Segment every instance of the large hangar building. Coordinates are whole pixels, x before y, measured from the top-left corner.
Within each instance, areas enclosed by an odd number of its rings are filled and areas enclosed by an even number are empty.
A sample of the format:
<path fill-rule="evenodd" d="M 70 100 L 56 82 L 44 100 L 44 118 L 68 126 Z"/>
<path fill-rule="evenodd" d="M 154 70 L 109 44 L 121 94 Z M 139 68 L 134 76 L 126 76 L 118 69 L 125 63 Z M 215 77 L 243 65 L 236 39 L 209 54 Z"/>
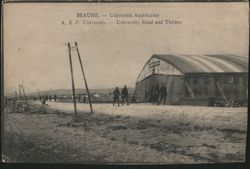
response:
<path fill-rule="evenodd" d="M 224 106 L 228 104 L 234 104 L 242 105 L 247 104 L 248 98 L 248 57 L 243 57 L 232 55 L 205 55 L 201 56 L 189 55 L 153 55 L 144 66 L 136 81 L 136 85 L 135 94 L 137 102 L 151 102 L 153 97 L 154 91 L 156 88 L 160 88 L 164 84 L 167 88 L 167 104 L 192 105 L 198 105 L 211 106 L 223 104 Z"/>

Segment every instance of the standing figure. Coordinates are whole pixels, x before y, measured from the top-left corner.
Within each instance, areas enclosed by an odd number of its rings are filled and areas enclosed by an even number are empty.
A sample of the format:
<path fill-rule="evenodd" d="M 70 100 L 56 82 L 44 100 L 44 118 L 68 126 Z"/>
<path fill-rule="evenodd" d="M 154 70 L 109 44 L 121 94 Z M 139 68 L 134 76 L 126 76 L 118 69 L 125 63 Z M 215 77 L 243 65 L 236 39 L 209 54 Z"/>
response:
<path fill-rule="evenodd" d="M 84 95 L 83 98 L 83 103 L 87 103 L 86 102 L 87 98 L 86 100 L 86 95 Z"/>
<path fill-rule="evenodd" d="M 164 84 L 160 89 L 160 99 L 158 103 L 158 106 L 160 104 L 162 100 L 164 101 L 164 105 L 166 105 L 167 89 L 167 88 Z"/>
<path fill-rule="evenodd" d="M 42 106 L 47 106 L 49 105 L 45 102 L 47 101 L 46 96 L 44 97 L 42 97 L 41 104 L 42 102 Z"/>
<path fill-rule="evenodd" d="M 81 102 L 81 98 L 80 93 L 77 97 L 79 104 Z"/>
<path fill-rule="evenodd" d="M 121 93 L 122 97 L 122 106 L 124 103 L 125 100 L 128 106 L 129 105 L 128 96 L 128 91 L 126 86 L 125 84 L 124 88 L 123 88 Z"/>
<path fill-rule="evenodd" d="M 49 96 L 49 100 L 51 103 L 52 96 Z"/>
<path fill-rule="evenodd" d="M 119 107 L 119 100 L 120 92 L 117 86 L 113 93 L 113 105 L 114 107 L 116 100 L 117 102 Z"/>
<path fill-rule="evenodd" d="M 159 85 L 158 86 L 157 84 L 153 90 L 153 104 L 157 103 L 155 104 L 157 104 L 159 99 Z"/>
<path fill-rule="evenodd" d="M 56 103 L 57 99 L 57 95 L 54 95 L 54 100 Z"/>

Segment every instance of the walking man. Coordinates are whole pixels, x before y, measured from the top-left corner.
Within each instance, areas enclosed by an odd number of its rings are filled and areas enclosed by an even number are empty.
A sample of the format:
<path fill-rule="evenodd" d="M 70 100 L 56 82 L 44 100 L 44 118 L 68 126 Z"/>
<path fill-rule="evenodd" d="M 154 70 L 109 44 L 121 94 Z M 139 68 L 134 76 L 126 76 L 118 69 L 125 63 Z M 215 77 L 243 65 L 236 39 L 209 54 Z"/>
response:
<path fill-rule="evenodd" d="M 160 89 L 160 101 L 159 99 L 158 106 L 162 101 L 162 99 L 165 106 L 166 104 L 167 90 L 167 87 L 164 85 L 162 85 Z"/>
<path fill-rule="evenodd" d="M 113 93 L 113 105 L 114 107 L 116 100 L 117 102 L 119 107 L 119 100 L 120 92 L 117 86 Z"/>
<path fill-rule="evenodd" d="M 57 99 L 57 95 L 54 95 L 54 100 L 56 103 Z"/>
<path fill-rule="evenodd" d="M 159 100 L 159 91 L 160 93 L 159 89 L 159 85 L 156 85 L 153 90 L 153 104 L 157 103 L 155 104 L 157 104 Z"/>
<path fill-rule="evenodd" d="M 128 91 L 126 86 L 126 84 L 122 90 L 121 95 L 122 93 L 122 106 L 126 100 L 127 105 L 129 105 L 128 96 Z"/>

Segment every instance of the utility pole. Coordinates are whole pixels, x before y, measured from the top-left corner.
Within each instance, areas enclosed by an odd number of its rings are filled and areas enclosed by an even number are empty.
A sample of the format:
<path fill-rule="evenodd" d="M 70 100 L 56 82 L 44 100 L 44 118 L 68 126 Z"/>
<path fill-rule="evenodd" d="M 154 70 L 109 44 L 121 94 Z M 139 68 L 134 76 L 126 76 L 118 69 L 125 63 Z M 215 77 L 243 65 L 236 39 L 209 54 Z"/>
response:
<path fill-rule="evenodd" d="M 74 106 L 75 120 L 77 116 L 77 109 L 76 105 L 75 90 L 74 82 L 73 69 L 72 65 L 71 50 L 70 43 L 68 42 L 69 57 L 70 66 L 71 76 L 72 84 L 73 98 Z"/>
<path fill-rule="evenodd" d="M 21 87 L 19 83 L 19 100 L 22 100 Z"/>
<path fill-rule="evenodd" d="M 91 113 L 93 113 L 93 111 L 91 99 L 88 87 L 87 82 L 84 71 L 82 61 L 80 55 L 79 48 L 78 50 L 77 42 L 75 42 L 75 46 L 77 51 L 79 61 L 81 68 L 82 73 L 84 80 L 85 86 L 87 91 L 88 97 L 89 102 L 90 106 Z"/>
<path fill-rule="evenodd" d="M 27 104 L 27 101 L 24 88 L 23 85 L 20 85 L 23 93 L 24 99 L 26 102 Z"/>
<path fill-rule="evenodd" d="M 19 98 L 18 97 L 18 95 L 16 91 L 15 92 L 15 99 Z"/>

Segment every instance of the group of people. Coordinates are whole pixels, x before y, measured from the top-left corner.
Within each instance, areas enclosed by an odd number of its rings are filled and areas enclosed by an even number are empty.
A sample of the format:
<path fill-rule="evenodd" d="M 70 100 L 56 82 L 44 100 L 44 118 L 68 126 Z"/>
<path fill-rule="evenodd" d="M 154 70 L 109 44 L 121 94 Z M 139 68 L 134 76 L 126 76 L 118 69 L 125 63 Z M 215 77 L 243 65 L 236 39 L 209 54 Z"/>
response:
<path fill-rule="evenodd" d="M 152 104 L 156 104 L 159 105 L 163 100 L 163 104 L 166 105 L 167 95 L 167 89 L 166 85 L 163 84 L 159 89 L 159 85 L 157 85 L 154 87 L 152 87 L 151 92 L 151 100 Z"/>
<path fill-rule="evenodd" d="M 116 87 L 113 93 L 113 105 L 114 107 L 116 102 L 118 105 L 119 107 L 120 105 L 120 96 L 122 100 L 121 101 L 122 105 L 126 104 L 125 103 L 125 101 L 128 106 L 129 104 L 129 97 L 128 90 L 126 86 L 126 84 L 123 89 L 122 88 L 121 93 L 118 87 Z"/>
<path fill-rule="evenodd" d="M 55 96 L 39 96 L 39 97 L 40 102 L 41 100 L 42 106 L 47 106 L 49 105 L 45 103 L 48 101 L 52 101 L 53 98 L 56 103 L 57 99 L 57 95 L 53 95 Z M 34 102 L 36 100 L 34 97 Z"/>
<path fill-rule="evenodd" d="M 55 103 L 57 100 L 58 96 L 57 95 L 51 96 L 46 96 L 48 95 L 44 96 L 39 96 L 39 100 L 42 101 L 40 100 L 51 101 L 54 99 Z M 34 100 L 35 102 L 35 97 Z"/>

